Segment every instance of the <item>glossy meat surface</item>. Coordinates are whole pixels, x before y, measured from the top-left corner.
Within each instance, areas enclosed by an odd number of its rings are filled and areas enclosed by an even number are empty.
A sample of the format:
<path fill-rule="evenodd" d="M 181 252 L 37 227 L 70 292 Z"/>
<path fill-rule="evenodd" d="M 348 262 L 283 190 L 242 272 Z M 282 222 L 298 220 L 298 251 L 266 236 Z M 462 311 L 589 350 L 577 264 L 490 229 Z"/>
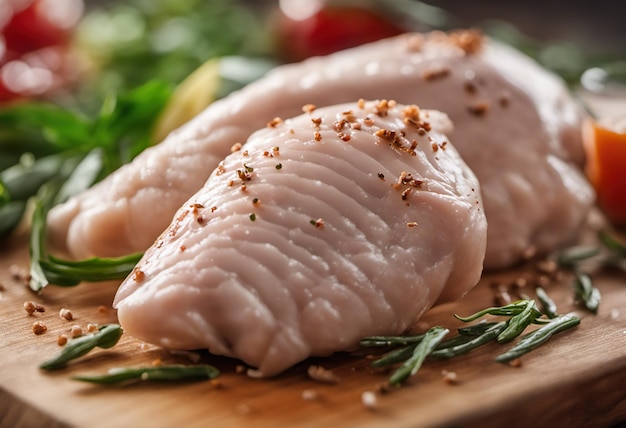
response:
<path fill-rule="evenodd" d="M 339 105 L 315 110 L 284 122 L 278 121 L 252 135 L 242 149 L 228 156 L 213 173 L 203 188 L 183 204 L 168 227 L 121 286 L 115 299 L 119 320 L 126 332 L 148 342 L 174 349 L 209 349 L 211 353 L 235 357 L 258 369 L 261 376 L 272 376 L 311 355 L 324 355 L 353 348 L 363 336 L 377 334 L 400 334 L 436 302 L 458 298 L 476 284 L 480 278 L 486 243 L 486 223 L 477 180 L 444 134 L 451 126 L 445 114 L 382 102 Z"/>
<path fill-rule="evenodd" d="M 560 81 L 519 52 L 467 31 L 456 33 L 409 34 L 296 64 L 279 67 L 260 80 L 212 105 L 186 125 L 93 188 L 52 211 L 49 222 L 52 239 L 75 257 L 121 255 L 146 249 L 166 226 L 181 203 L 201 187 L 220 160 L 228 154 L 233 144 L 244 142 L 252 131 L 261 127 L 274 117 L 290 117 L 298 114 L 304 104 L 312 103 L 320 107 L 359 99 L 391 99 L 443 111 L 453 120 L 454 130 L 449 135 L 465 161 L 480 179 L 489 226 L 486 268 L 503 268 L 518 262 L 529 247 L 544 253 L 566 243 L 578 232 L 594 199 L 593 191 L 577 167 L 582 160 L 580 129 L 581 112 Z"/>

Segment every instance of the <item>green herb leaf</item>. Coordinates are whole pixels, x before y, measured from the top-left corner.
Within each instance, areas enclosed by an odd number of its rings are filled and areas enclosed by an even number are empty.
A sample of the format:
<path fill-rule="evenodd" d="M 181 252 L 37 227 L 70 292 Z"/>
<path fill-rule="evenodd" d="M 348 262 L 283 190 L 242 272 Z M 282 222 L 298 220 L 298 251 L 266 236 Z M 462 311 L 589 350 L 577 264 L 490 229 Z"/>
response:
<path fill-rule="evenodd" d="M 549 322 L 538 329 L 522 337 L 520 341 L 512 348 L 508 351 L 500 355 L 496 359 L 497 362 L 505 363 L 513 360 L 535 349 L 542 344 L 549 340 L 552 335 L 576 326 L 580 323 L 580 319 L 574 314 L 569 314 L 565 315 L 560 315 L 556 317 Z"/>
<path fill-rule="evenodd" d="M 599 255 L 600 251 L 598 247 L 582 246 L 576 246 L 567 249 L 561 252 L 557 257 L 557 261 L 558 265 L 564 268 L 572 269 L 577 267 L 580 262 L 590 259 Z"/>
<path fill-rule="evenodd" d="M 392 374 L 389 380 L 390 384 L 394 385 L 398 385 L 404 382 L 407 378 L 416 374 L 425 359 L 437 346 L 449 332 L 449 330 L 439 326 L 435 326 L 428 330 L 425 334 L 423 339 L 415 348 L 410 358 Z"/>
<path fill-rule="evenodd" d="M 138 368 L 119 368 L 111 369 L 106 375 L 86 376 L 84 375 L 71 377 L 75 380 L 103 385 L 108 385 L 117 384 L 135 381 L 165 381 L 169 382 L 199 380 L 203 380 L 216 378 L 220 373 L 218 369 L 210 365 L 195 365 L 191 366 L 177 365 L 166 365 L 161 366 Z"/>
<path fill-rule="evenodd" d="M 404 346 L 421 342 L 424 337 L 424 333 L 419 335 L 405 336 L 372 336 L 366 337 L 360 341 L 360 345 L 364 347 L 375 347 L 398 346 Z"/>
<path fill-rule="evenodd" d="M 41 364 L 40 368 L 46 370 L 55 370 L 65 367 L 68 362 L 83 356 L 92 350 L 97 347 L 107 349 L 113 347 L 119 340 L 123 333 L 122 328 L 117 324 L 111 324 L 100 326 L 98 332 L 92 335 L 83 336 L 76 339 L 72 339 L 62 350 L 58 356 Z"/>
<path fill-rule="evenodd" d="M 485 344 L 494 340 L 504 331 L 507 326 L 507 322 L 499 322 L 492 325 L 481 334 L 464 343 L 447 346 L 446 342 L 443 342 L 439 348 L 432 352 L 431 356 L 435 358 L 449 358 L 467 353 Z M 467 336 L 471 338 L 473 336 Z"/>
<path fill-rule="evenodd" d="M 506 328 L 497 336 L 497 341 L 501 343 L 510 341 L 521 334 L 531 323 L 541 315 L 534 300 L 524 300 L 525 307 L 521 312 L 511 317 L 507 322 Z"/>
<path fill-rule="evenodd" d="M 557 315 L 557 310 L 556 305 L 552 299 L 548 295 L 542 287 L 538 287 L 534 290 L 539 300 L 543 313 L 551 319 L 555 318 Z"/>
<path fill-rule="evenodd" d="M 590 311 L 595 314 L 597 312 L 601 299 L 601 295 L 599 290 L 593 284 L 590 276 L 577 270 L 574 282 L 574 286 L 576 298 L 578 300 Z"/>
<path fill-rule="evenodd" d="M 505 306 L 499 307 L 492 307 L 479 311 L 474 314 L 467 317 L 462 317 L 455 314 L 454 316 L 458 319 L 464 322 L 470 322 L 475 320 L 485 315 L 508 316 L 518 315 L 525 310 L 528 304 L 526 300 L 522 300 L 511 303 Z"/>
<path fill-rule="evenodd" d="M 611 234 L 605 230 L 601 230 L 598 235 L 600 242 L 612 253 L 617 256 L 622 258 L 626 258 L 626 245 L 619 241 L 618 238 Z"/>

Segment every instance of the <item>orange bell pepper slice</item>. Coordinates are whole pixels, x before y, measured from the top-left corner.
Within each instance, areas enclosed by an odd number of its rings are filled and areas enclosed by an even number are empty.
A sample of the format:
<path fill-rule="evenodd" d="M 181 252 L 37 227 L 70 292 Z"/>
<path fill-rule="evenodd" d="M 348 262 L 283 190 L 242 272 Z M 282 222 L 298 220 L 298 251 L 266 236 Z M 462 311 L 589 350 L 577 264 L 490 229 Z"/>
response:
<path fill-rule="evenodd" d="M 610 221 L 617 225 L 626 225 L 626 119 L 620 121 L 608 122 L 589 119 L 583 124 L 583 139 L 587 160 L 585 172 L 596 190 L 598 204 Z"/>

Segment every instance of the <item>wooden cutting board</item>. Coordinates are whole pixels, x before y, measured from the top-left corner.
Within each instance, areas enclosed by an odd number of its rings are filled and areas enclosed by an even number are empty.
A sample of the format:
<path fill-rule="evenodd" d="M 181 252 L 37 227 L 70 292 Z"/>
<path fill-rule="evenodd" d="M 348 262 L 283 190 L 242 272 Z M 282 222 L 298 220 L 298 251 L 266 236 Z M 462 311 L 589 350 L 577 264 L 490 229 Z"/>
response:
<path fill-rule="evenodd" d="M 547 344 L 522 358 L 519 368 L 495 363 L 494 357 L 509 347 L 493 344 L 447 361 L 428 360 L 418 374 L 404 387 L 385 393 L 377 392 L 389 374 L 370 370 L 367 353 L 344 354 L 307 361 L 276 378 L 267 380 L 255 379 L 239 372 L 240 363 L 229 359 L 199 354 L 173 354 L 124 336 L 118 345 L 109 350 L 97 350 L 63 370 L 49 374 L 38 369 L 40 363 L 59 352 L 58 335 L 67 333 L 70 326 L 116 322 L 116 314 L 110 307 L 117 284 L 84 284 L 74 288 L 48 287 L 39 297 L 28 290 L 19 272 L 27 269 L 26 232 L 4 243 L 0 251 L 0 282 L 2 286 L 0 305 L 0 427 L 75 426 L 96 427 L 295 426 L 364 426 L 368 427 L 497 426 L 606 426 L 626 419 L 626 276 L 600 276 L 595 279 L 603 298 L 598 315 L 585 312 L 574 301 L 569 277 L 553 282 L 547 289 L 556 302 L 560 313 L 576 311 L 582 319 L 580 326 L 556 336 Z M 151 365 L 159 360 L 165 363 L 189 363 L 198 356 L 222 370 L 219 381 L 170 384 L 139 384 L 123 387 L 98 387 L 70 380 L 71 375 L 105 372 L 108 368 Z M 461 325 L 452 314 L 469 314 L 494 303 L 494 282 L 509 284 L 518 278 L 533 278 L 534 264 L 513 271 L 485 276 L 480 285 L 462 300 L 434 308 L 418 323 L 417 330 L 438 324 L 453 329 Z M 307 370 L 310 365 L 320 365 L 341 379 L 333 385 L 308 378 Z M 22 305 L 29 300 L 44 306 L 46 311 L 29 317 Z M 376 391 L 375 408 L 364 407 L 361 396 L 364 391 Z M 34 321 L 42 321 L 49 329 L 44 335 L 35 335 L 32 328 Z M 457 381 L 451 385 L 442 379 L 443 370 L 456 373 Z M 60 318 L 59 309 L 69 308 L 76 319 L 69 321 Z M 533 293 L 530 284 L 523 292 Z"/>

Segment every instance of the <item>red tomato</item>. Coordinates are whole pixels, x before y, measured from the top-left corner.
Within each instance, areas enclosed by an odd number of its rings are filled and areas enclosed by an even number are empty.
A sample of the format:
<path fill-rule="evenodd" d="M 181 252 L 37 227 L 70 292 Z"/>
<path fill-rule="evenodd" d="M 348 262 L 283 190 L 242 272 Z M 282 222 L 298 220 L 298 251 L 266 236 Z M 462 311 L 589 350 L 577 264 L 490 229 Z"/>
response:
<path fill-rule="evenodd" d="M 338 6 L 326 5 L 306 19 L 302 20 L 294 20 L 283 14 L 280 19 L 278 35 L 281 52 L 286 61 L 298 61 L 308 57 L 329 54 L 334 52 L 396 35 L 405 32 L 402 27 L 371 10 L 356 6 Z"/>
<path fill-rule="evenodd" d="M 69 78 L 68 68 L 72 63 L 68 46 L 72 36 L 72 31 L 82 14 L 83 4 L 82 0 L 0 0 L 0 102 L 22 97 L 39 96 L 62 85 Z"/>

